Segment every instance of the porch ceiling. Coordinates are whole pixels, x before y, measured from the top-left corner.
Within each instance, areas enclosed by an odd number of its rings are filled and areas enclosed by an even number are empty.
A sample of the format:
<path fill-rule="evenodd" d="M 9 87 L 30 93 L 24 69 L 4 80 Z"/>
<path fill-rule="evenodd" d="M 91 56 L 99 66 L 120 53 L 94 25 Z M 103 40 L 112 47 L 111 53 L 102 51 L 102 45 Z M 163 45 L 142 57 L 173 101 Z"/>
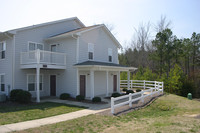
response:
<path fill-rule="evenodd" d="M 118 64 L 112 63 L 103 62 L 91 61 L 88 61 L 80 63 L 74 65 L 74 67 L 78 68 L 80 70 L 89 70 L 93 69 L 91 70 L 106 71 L 134 71 L 138 68 L 133 67 L 129 67 Z"/>

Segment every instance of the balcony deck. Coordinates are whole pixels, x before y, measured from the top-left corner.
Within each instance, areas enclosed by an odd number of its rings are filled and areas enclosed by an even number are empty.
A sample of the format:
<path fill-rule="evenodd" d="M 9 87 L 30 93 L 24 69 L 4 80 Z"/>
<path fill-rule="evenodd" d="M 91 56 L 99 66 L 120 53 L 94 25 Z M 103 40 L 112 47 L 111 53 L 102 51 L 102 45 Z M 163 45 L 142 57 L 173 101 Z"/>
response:
<path fill-rule="evenodd" d="M 66 69 L 66 54 L 64 53 L 54 52 L 41 50 L 37 49 L 37 50 L 26 52 L 21 52 L 21 62 L 20 60 L 21 67 L 22 69 L 35 68 L 40 67 L 38 68 L 51 69 Z"/>

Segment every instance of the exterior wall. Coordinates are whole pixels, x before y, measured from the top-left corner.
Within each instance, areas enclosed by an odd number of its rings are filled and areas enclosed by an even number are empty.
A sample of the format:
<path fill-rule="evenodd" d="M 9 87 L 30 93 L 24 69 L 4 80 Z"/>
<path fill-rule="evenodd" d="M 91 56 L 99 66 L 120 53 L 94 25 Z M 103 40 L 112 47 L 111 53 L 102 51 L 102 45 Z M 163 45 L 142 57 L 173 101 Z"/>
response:
<path fill-rule="evenodd" d="M 17 32 L 16 37 L 15 44 L 16 42 L 15 51 L 15 84 L 14 89 L 22 89 L 27 90 L 27 74 L 30 73 L 36 73 L 35 70 L 27 69 L 20 69 L 20 53 L 26 51 L 27 51 L 28 45 L 28 41 L 30 41 L 44 44 L 44 50 L 50 51 L 50 45 L 43 41 L 45 39 L 53 35 L 54 35 L 69 31 L 80 27 L 77 23 L 72 20 L 70 21 L 65 22 L 44 26 L 28 30 L 25 30 Z M 64 44 L 66 43 L 61 43 L 58 47 L 57 52 L 66 52 L 67 54 L 67 64 L 66 73 L 62 74 L 61 75 L 60 70 L 48 70 L 47 75 L 45 75 L 45 81 L 47 81 L 45 87 L 44 87 L 48 92 L 48 93 L 44 92 L 43 94 L 41 91 L 41 96 L 49 95 L 49 77 L 48 74 L 50 73 L 54 74 L 58 74 L 57 79 L 57 95 L 58 97 L 61 92 L 64 92 L 64 89 L 68 89 L 68 90 L 72 88 L 71 86 L 67 85 L 64 87 L 60 87 L 64 84 L 66 84 L 73 80 L 73 78 L 69 78 L 69 76 L 66 80 L 66 74 L 72 75 L 73 71 L 68 71 L 69 66 L 69 64 L 72 68 L 70 60 L 72 58 L 76 58 L 68 54 L 70 50 L 74 49 L 74 48 L 70 42 L 69 45 L 66 41 L 67 45 Z M 72 83 L 69 84 L 73 84 L 73 81 Z M 32 94 L 35 95 L 35 93 Z M 70 39 L 69 42 L 71 41 Z"/>
<path fill-rule="evenodd" d="M 112 58 L 112 63 L 118 63 L 118 51 L 117 47 L 114 42 L 109 36 L 102 28 L 98 28 L 84 33 L 80 35 L 79 54 L 79 63 L 83 62 L 88 60 L 88 43 L 93 43 L 94 45 L 94 61 L 107 62 L 108 62 L 108 48 L 111 48 L 112 50 L 113 60 Z"/>
<path fill-rule="evenodd" d="M 57 50 L 61 52 L 66 53 L 66 70 L 54 70 L 52 71 L 57 72 L 57 96 L 58 96 L 62 93 L 68 93 L 72 96 L 75 97 L 77 94 L 77 85 L 76 68 L 73 67 L 74 64 L 76 64 L 76 46 L 77 42 L 76 39 L 72 38 L 67 38 L 65 39 L 52 42 L 54 44 L 60 44 L 57 46 Z"/>
<path fill-rule="evenodd" d="M 0 40 L 0 42 L 3 41 L 7 42 L 6 43 L 5 59 L 0 59 L 0 74 L 5 74 L 5 92 L 8 96 L 9 90 L 8 86 L 10 86 L 11 89 L 12 85 L 12 55 L 13 57 L 12 51 L 13 39 L 8 39 L 4 40 Z"/>

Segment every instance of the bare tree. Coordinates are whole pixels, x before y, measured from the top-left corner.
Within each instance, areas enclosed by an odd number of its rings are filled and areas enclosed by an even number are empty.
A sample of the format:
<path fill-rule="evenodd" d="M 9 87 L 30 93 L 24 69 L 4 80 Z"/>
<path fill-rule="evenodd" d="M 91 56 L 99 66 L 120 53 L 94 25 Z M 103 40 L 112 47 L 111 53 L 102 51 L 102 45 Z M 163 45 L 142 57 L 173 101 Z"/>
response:
<path fill-rule="evenodd" d="M 157 33 L 160 32 L 161 32 L 166 29 L 168 28 L 169 29 L 173 28 L 171 27 L 172 23 L 169 19 L 168 21 L 165 15 L 161 15 L 161 17 L 159 21 L 158 20 L 157 24 L 154 25 L 154 28 Z"/>

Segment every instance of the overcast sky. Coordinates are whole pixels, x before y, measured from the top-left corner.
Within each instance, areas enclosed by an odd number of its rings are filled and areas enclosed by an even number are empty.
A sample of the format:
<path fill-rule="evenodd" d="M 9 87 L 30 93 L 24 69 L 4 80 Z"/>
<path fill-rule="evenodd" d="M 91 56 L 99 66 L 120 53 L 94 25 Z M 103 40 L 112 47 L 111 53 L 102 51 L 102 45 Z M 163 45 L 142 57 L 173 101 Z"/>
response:
<path fill-rule="evenodd" d="M 95 24 L 105 23 L 114 25 L 114 30 L 116 33 L 116 37 L 123 46 L 125 46 L 125 41 L 129 42 L 134 34 L 134 27 L 137 28 L 141 22 L 146 23 L 149 21 L 153 24 L 157 23 L 160 19 L 161 15 L 165 15 L 167 19 L 172 21 L 172 32 L 180 38 L 185 37 L 191 37 L 192 32 L 200 33 L 200 0 L 0 0 L 0 30 L 1 32 L 12 29 L 56 20 L 63 19 L 76 16 L 87 26 Z"/>

